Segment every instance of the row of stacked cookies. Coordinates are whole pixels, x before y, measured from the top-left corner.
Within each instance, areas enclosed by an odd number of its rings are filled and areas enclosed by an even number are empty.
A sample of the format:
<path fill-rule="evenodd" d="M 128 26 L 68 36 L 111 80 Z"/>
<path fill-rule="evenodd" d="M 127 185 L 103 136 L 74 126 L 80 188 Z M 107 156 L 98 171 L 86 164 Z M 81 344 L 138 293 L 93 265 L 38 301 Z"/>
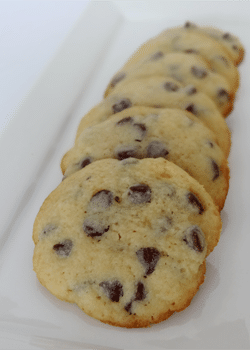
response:
<path fill-rule="evenodd" d="M 228 190 L 229 172 L 227 159 L 230 149 L 230 133 L 224 118 L 232 110 L 234 97 L 239 84 L 239 76 L 237 66 L 243 58 L 243 47 L 237 38 L 214 28 L 198 27 L 188 22 L 182 27 L 167 30 L 143 45 L 139 49 L 113 78 L 107 88 L 104 99 L 82 119 L 78 128 L 74 147 L 65 154 L 61 163 L 64 180 L 49 196 L 41 207 L 34 224 L 33 238 L 35 243 L 34 268 L 41 283 L 53 294 L 60 299 L 76 303 L 87 314 L 103 322 L 122 327 L 145 327 L 165 320 L 175 312 L 187 308 L 203 281 L 206 269 L 206 258 L 218 243 L 221 229 L 220 211 L 224 205 Z"/>

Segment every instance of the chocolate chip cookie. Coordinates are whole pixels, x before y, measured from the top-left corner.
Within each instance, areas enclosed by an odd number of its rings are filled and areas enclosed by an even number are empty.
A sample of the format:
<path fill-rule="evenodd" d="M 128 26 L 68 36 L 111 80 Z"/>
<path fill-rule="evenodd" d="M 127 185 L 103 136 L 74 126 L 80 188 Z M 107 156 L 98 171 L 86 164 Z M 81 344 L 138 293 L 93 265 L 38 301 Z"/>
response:
<path fill-rule="evenodd" d="M 105 94 L 106 97 L 110 93 L 116 90 L 117 87 L 130 81 L 142 78 L 156 76 L 168 77 L 173 78 L 185 86 L 192 85 L 200 92 L 202 92 L 212 99 L 221 113 L 225 116 L 229 114 L 233 107 L 233 102 L 235 95 L 235 90 L 232 90 L 224 77 L 213 72 L 205 61 L 195 54 L 175 53 L 164 54 L 161 50 L 157 52 L 145 57 L 144 60 L 140 61 L 131 68 L 123 69 L 114 76 L 109 84 Z"/>
<path fill-rule="evenodd" d="M 119 111 L 134 106 L 146 106 L 160 108 L 177 108 L 191 112 L 194 115 L 215 133 L 219 146 L 228 158 L 231 143 L 230 132 L 226 122 L 214 103 L 208 96 L 203 93 L 198 91 L 193 85 L 183 86 L 180 82 L 170 77 L 166 78 L 164 77 L 154 76 L 130 81 L 117 86 L 114 92 L 110 94 L 107 98 L 102 101 L 83 117 L 78 128 L 77 135 L 81 133 L 83 129 L 108 118 Z"/>
<path fill-rule="evenodd" d="M 199 183 L 174 164 L 162 158 L 140 160 L 131 158 L 121 161 L 110 159 L 97 161 L 65 179 L 48 197 L 43 204 L 35 220 L 33 235 L 35 246 L 33 261 L 35 271 L 40 282 L 59 299 L 77 304 L 85 313 L 101 321 L 115 326 L 128 327 L 146 327 L 164 320 L 176 311 L 181 311 L 188 306 L 204 279 L 206 257 L 218 243 L 221 227 L 221 222 L 219 213 L 211 198 Z"/>
<path fill-rule="evenodd" d="M 66 153 L 62 160 L 61 165 L 63 173 L 68 176 L 97 160 L 105 158 L 114 158 L 121 160 L 131 157 L 140 159 L 145 158 L 155 158 L 162 157 L 174 163 L 186 171 L 204 186 L 220 210 L 223 208 L 228 191 L 229 175 L 229 171 L 226 158 L 219 146 L 213 133 L 188 112 L 176 109 L 156 109 L 144 107 L 135 107 L 122 111 L 106 121 L 95 125 L 84 130 L 71 150 Z"/>

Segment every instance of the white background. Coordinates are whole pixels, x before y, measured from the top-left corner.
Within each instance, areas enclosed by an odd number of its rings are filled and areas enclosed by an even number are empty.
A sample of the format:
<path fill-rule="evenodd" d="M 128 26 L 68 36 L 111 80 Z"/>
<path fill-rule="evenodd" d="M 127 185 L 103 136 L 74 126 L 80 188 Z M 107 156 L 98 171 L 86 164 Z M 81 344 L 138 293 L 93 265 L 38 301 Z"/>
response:
<path fill-rule="evenodd" d="M 144 349 L 188 348 L 205 349 L 227 348 L 236 349 L 250 348 L 249 287 L 249 267 L 250 225 L 249 210 L 250 206 L 249 167 L 250 148 L 249 141 L 249 60 L 250 44 L 249 40 L 250 26 L 249 21 L 250 3 L 245 1 L 197 1 L 139 2 L 121 1 L 115 3 L 123 15 L 117 19 L 122 23 L 118 29 L 112 11 L 108 11 L 106 26 L 114 20 L 114 35 L 109 47 L 97 61 L 85 92 L 84 99 L 70 115 L 72 121 L 64 126 L 64 131 L 56 139 L 57 145 L 53 148 L 54 135 L 59 123 L 53 115 L 64 104 L 67 114 L 66 99 L 58 97 L 59 105 L 48 105 L 42 100 L 40 114 L 37 110 L 37 101 L 30 100 L 35 91 L 46 92 L 52 88 L 44 84 L 43 78 L 37 86 L 38 79 L 56 71 L 49 69 L 67 36 L 85 10 L 86 1 L 30 1 L 12 2 L 0 2 L 0 90 L 2 137 L 18 125 L 23 134 L 21 139 L 17 129 L 12 135 L 16 135 L 9 148 L 0 147 L 0 187 L 1 191 L 0 204 L 2 221 L 5 211 L 11 216 L 15 211 L 15 220 L 8 223 L 8 228 L 5 232 L 4 250 L 0 243 L 0 349 L 36 350 L 41 349 L 103 349 L 139 348 L 141 343 Z M 241 82 L 233 112 L 227 119 L 232 135 L 233 144 L 229 160 L 231 169 L 230 188 L 225 208 L 222 213 L 223 225 L 222 236 L 218 246 L 208 259 L 206 281 L 188 309 L 147 330 L 118 330 L 87 317 L 77 307 L 58 301 L 38 283 L 31 267 L 33 247 L 31 239 L 32 225 L 36 214 L 43 200 L 62 178 L 58 164 L 61 156 L 72 143 L 76 126 L 83 112 L 99 101 L 110 77 L 122 64 L 130 53 L 142 42 L 163 28 L 182 24 L 186 19 L 214 24 L 240 36 L 246 48 L 246 57 L 240 68 Z M 94 52 L 103 43 L 97 40 L 84 50 L 95 57 Z M 37 114 L 34 120 L 24 113 L 34 103 Z M 102 18 L 96 23 L 94 15 L 88 23 L 98 26 Z M 84 27 L 88 39 L 92 34 L 88 27 Z M 66 67 L 70 75 L 72 67 L 70 62 Z M 24 190 L 20 197 L 16 195 L 20 188 Z M 32 122 L 25 128 L 23 120 Z M 45 158 L 47 149 L 54 151 Z M 7 137 L 1 145 L 9 145 Z M 57 99 L 57 90 L 53 94 Z"/>

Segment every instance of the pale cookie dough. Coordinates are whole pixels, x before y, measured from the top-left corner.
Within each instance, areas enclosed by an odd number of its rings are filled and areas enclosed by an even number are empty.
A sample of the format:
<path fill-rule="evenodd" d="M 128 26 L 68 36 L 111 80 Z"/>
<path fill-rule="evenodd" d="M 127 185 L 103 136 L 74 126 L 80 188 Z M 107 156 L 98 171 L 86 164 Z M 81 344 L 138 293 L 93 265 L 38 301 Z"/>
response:
<path fill-rule="evenodd" d="M 116 90 L 117 87 L 130 81 L 142 78 L 156 76 L 171 77 L 186 86 L 191 84 L 199 91 L 204 93 L 214 101 L 219 111 L 225 116 L 229 114 L 233 107 L 233 102 L 235 94 L 235 91 L 231 90 L 229 85 L 224 77 L 211 71 L 208 64 L 198 56 L 194 54 L 176 53 L 164 54 L 161 50 L 156 53 L 148 56 L 144 60 L 139 62 L 130 69 L 123 69 L 114 76 L 109 84 L 106 92 L 106 96 L 110 93 Z"/>
<path fill-rule="evenodd" d="M 205 257 L 213 250 L 219 239 L 221 228 L 220 215 L 211 198 L 199 183 L 178 167 L 162 158 L 138 160 L 132 158 L 121 161 L 110 159 L 97 161 L 66 179 L 50 194 L 43 204 L 35 220 L 33 235 L 35 246 L 33 261 L 35 271 L 40 282 L 57 298 L 77 304 L 85 313 L 103 322 L 119 327 L 146 327 L 165 320 L 173 313 L 185 309 L 190 303 L 204 279 L 205 267 Z"/>
<path fill-rule="evenodd" d="M 139 158 L 152 158 L 163 157 L 174 163 L 186 171 L 205 187 L 205 188 L 221 211 L 224 205 L 228 190 L 229 178 L 229 171 L 226 158 L 217 143 L 214 134 L 193 116 L 187 112 L 176 109 L 155 109 L 143 107 L 134 107 L 117 114 L 105 122 L 96 125 L 84 130 L 75 145 L 63 158 L 61 164 L 62 172 L 68 176 L 97 160 L 105 158 L 115 158 L 121 160 L 130 157 Z"/>

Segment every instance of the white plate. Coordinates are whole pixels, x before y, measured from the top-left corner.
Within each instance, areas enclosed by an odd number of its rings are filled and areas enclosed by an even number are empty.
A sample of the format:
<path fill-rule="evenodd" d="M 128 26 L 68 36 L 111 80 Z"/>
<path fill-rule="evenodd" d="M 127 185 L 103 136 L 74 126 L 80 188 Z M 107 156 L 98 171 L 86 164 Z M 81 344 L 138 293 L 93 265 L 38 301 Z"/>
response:
<path fill-rule="evenodd" d="M 248 138 L 250 123 L 248 101 L 250 95 L 249 74 L 248 70 L 250 45 L 249 40 L 250 26 L 248 16 L 250 12 L 249 2 L 121 2 L 114 4 L 107 2 L 92 2 L 75 28 L 70 34 L 0 139 L 1 188 L 0 205 L 1 219 L 0 242 L 1 255 L 0 266 L 0 349 L 167 349 L 171 348 L 200 349 L 241 349 L 250 348 L 250 304 L 248 295 L 250 258 L 248 252 L 250 246 L 249 219 L 250 198 L 249 173 L 250 144 Z M 75 306 L 58 300 L 39 284 L 32 269 L 33 242 L 31 238 L 34 219 L 44 199 L 61 182 L 60 161 L 62 156 L 73 143 L 77 126 L 83 114 L 101 100 L 105 88 L 110 78 L 122 65 L 136 48 L 144 41 L 167 27 L 183 24 L 187 19 L 200 24 L 211 24 L 238 35 L 246 47 L 246 57 L 240 67 L 241 83 L 233 111 L 227 120 L 232 133 L 233 146 L 230 156 L 231 177 L 229 194 L 222 214 L 223 224 L 222 236 L 218 246 L 208 258 L 206 280 L 188 308 L 184 311 L 174 315 L 168 320 L 148 329 L 121 329 L 106 325 L 87 316 Z"/>

